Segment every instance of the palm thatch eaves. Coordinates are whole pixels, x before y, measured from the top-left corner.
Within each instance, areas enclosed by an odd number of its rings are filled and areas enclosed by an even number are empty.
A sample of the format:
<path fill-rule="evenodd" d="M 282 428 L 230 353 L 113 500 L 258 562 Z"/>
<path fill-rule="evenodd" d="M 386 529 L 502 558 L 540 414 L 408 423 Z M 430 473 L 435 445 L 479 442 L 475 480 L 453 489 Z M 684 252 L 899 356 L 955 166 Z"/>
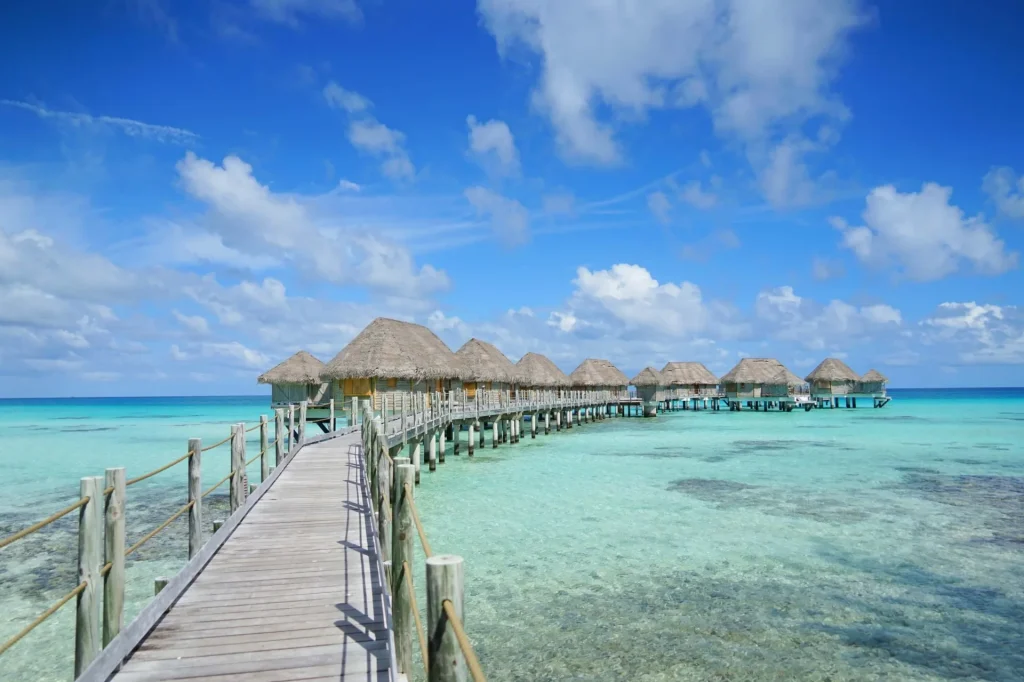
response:
<path fill-rule="evenodd" d="M 471 381 L 510 383 L 518 382 L 520 374 L 516 367 L 500 350 L 489 343 L 472 337 L 454 354 L 469 377 Z"/>
<path fill-rule="evenodd" d="M 630 382 L 633 386 L 640 387 L 655 387 L 664 386 L 665 379 L 657 370 L 652 367 L 648 366 L 631 379 Z"/>
<path fill-rule="evenodd" d="M 805 382 L 790 371 L 776 359 L 764 358 L 743 358 L 734 368 L 720 379 L 721 384 L 742 384 L 783 385 L 800 385 Z"/>
<path fill-rule="evenodd" d="M 468 374 L 453 353 L 435 333 L 420 325 L 387 318 L 376 318 L 325 366 L 321 376 L 330 379 L 384 378 L 417 381 L 439 379 L 469 379 Z"/>
<path fill-rule="evenodd" d="M 855 382 L 860 381 L 861 377 L 855 372 L 845 363 L 841 360 L 837 358 L 827 358 L 820 363 L 806 378 L 807 383 L 820 382 L 840 382 L 844 381 Z"/>
<path fill-rule="evenodd" d="M 701 362 L 668 362 L 661 371 L 666 386 L 715 386 L 719 384 L 719 379 Z"/>
<path fill-rule="evenodd" d="M 261 384 L 305 384 L 310 385 L 322 383 L 321 373 L 325 366 L 323 362 L 304 350 L 301 350 L 258 377 L 257 381 Z"/>
<path fill-rule="evenodd" d="M 573 386 L 588 387 L 626 387 L 629 382 L 628 378 L 608 360 L 591 358 L 583 361 L 569 376 L 570 381 Z"/>
<path fill-rule="evenodd" d="M 889 381 L 887 377 L 875 369 L 871 369 L 859 379 L 865 383 L 872 383 L 876 382 L 885 383 Z"/>
<path fill-rule="evenodd" d="M 520 381 L 524 386 L 539 387 L 562 387 L 570 385 L 570 378 L 563 372 L 546 356 L 532 352 L 528 352 L 520 359 L 516 365 L 520 373 Z"/>

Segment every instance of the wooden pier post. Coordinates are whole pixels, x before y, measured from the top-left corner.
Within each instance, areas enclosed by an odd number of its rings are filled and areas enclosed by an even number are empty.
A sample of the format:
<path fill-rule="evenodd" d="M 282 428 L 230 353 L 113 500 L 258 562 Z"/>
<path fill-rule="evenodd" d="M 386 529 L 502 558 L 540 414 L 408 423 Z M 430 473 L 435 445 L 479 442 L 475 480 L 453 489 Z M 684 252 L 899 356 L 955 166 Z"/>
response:
<path fill-rule="evenodd" d="M 232 473 L 229 484 L 230 490 L 229 496 L 230 512 L 233 513 L 244 504 L 247 493 L 247 484 L 245 468 L 245 435 L 244 424 L 232 424 L 231 431 L 231 469 Z"/>
<path fill-rule="evenodd" d="M 188 450 L 190 454 L 188 461 L 188 500 L 193 503 L 188 515 L 188 555 L 189 559 L 193 558 L 200 550 L 202 546 L 202 494 L 201 469 L 201 456 L 202 452 L 201 439 L 193 438 L 188 440 Z"/>
<path fill-rule="evenodd" d="M 492 422 L 492 449 L 498 448 L 500 438 L 499 433 L 499 428 L 500 418 L 495 418 Z"/>
<path fill-rule="evenodd" d="M 442 426 L 439 430 L 438 459 L 438 463 L 442 464 L 445 462 L 446 444 L 446 438 L 448 430 L 452 427 L 448 426 Z"/>
<path fill-rule="evenodd" d="M 279 408 L 274 410 L 275 414 L 275 466 L 280 466 L 285 456 L 285 451 L 284 414 L 283 409 Z"/>
<path fill-rule="evenodd" d="M 105 488 L 113 488 L 106 500 L 104 537 L 104 561 L 112 566 L 104 579 L 103 600 L 103 646 L 107 645 L 120 631 L 123 626 L 123 612 L 125 589 L 125 548 L 126 528 L 124 510 L 126 487 L 125 468 L 108 468 L 105 473 Z"/>
<path fill-rule="evenodd" d="M 269 473 L 269 449 L 268 426 L 267 415 L 260 415 L 259 429 L 261 452 L 260 458 L 261 472 L 261 483 L 267 480 Z"/>
<path fill-rule="evenodd" d="M 295 408 L 294 404 L 289 404 L 288 425 L 288 453 L 290 453 L 294 447 L 295 441 Z"/>
<path fill-rule="evenodd" d="M 409 443 L 410 459 L 415 471 L 415 483 L 417 486 L 420 482 L 420 470 L 423 457 L 422 452 L 423 437 L 417 436 Z"/>
<path fill-rule="evenodd" d="M 550 435 L 550 411 L 546 410 L 544 412 L 544 431 L 545 435 Z"/>
<path fill-rule="evenodd" d="M 103 604 L 101 598 L 101 573 L 104 544 L 103 539 L 103 480 L 99 477 L 85 477 L 80 480 L 80 496 L 89 500 L 79 509 L 78 548 L 78 580 L 87 584 L 77 597 L 74 672 L 76 678 L 81 675 L 102 649 L 102 624 Z"/>
<path fill-rule="evenodd" d="M 537 435 L 537 424 L 539 417 L 539 412 L 533 412 L 531 416 L 531 439 L 535 439 Z"/>
<path fill-rule="evenodd" d="M 300 445 L 304 443 L 306 435 L 307 415 L 307 402 L 303 401 L 300 405 L 300 412 L 297 443 Z"/>
<path fill-rule="evenodd" d="M 333 433 L 336 429 L 336 424 L 335 401 L 333 397 L 329 401 L 329 430 Z"/>
<path fill-rule="evenodd" d="M 359 424 L 358 415 L 358 397 L 352 397 L 351 402 L 351 411 L 352 417 L 349 426 L 355 426 Z"/>
<path fill-rule="evenodd" d="M 411 501 L 407 496 L 412 494 L 415 476 L 415 468 L 409 464 L 400 464 L 395 467 L 394 489 L 393 496 L 395 501 L 391 556 L 393 583 L 391 592 L 394 605 L 393 621 L 396 659 L 398 663 L 399 671 L 411 677 L 412 647 L 415 602 L 411 599 L 405 582 L 411 579 L 411 566 L 414 560 L 414 550 L 413 545 L 415 531 Z"/>
<path fill-rule="evenodd" d="M 436 471 L 437 461 L 437 442 L 438 434 L 436 430 L 431 430 L 428 434 L 428 467 L 430 472 Z"/>
<path fill-rule="evenodd" d="M 464 587 L 463 558 L 455 555 L 436 555 L 426 559 L 427 601 L 427 622 L 425 626 L 428 644 L 428 682 L 466 682 L 469 678 L 468 667 L 457 640 L 454 629 L 444 609 L 444 602 L 450 602 L 458 619 L 464 624 Z"/>
<path fill-rule="evenodd" d="M 475 425 L 473 421 L 470 421 L 468 425 L 468 456 L 472 457 L 474 454 L 474 444 L 475 434 L 474 427 Z"/>

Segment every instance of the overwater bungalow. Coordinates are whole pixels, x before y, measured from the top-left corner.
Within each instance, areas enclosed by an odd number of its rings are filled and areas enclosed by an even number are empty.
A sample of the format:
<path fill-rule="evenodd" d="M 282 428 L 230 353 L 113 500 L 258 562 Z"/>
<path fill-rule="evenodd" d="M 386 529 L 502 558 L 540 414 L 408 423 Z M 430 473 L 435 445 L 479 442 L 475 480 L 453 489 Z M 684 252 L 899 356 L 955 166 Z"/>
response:
<path fill-rule="evenodd" d="M 886 397 L 886 385 L 888 381 L 887 377 L 875 369 L 871 369 L 859 379 L 857 386 L 857 393 L 864 395 L 870 395 L 878 397 Z"/>
<path fill-rule="evenodd" d="M 320 375 L 325 366 L 324 363 L 305 350 L 301 350 L 258 377 L 258 383 L 271 385 L 271 401 L 274 408 L 304 403 L 317 404 L 329 399 L 326 395 L 327 387 Z"/>
<path fill-rule="evenodd" d="M 844 362 L 837 358 L 826 358 L 806 377 L 806 381 L 810 386 L 810 394 L 812 398 L 830 399 L 835 396 L 847 396 L 858 392 L 857 388 L 861 378 Z"/>
<path fill-rule="evenodd" d="M 665 379 L 657 370 L 652 367 L 648 366 L 630 380 L 630 384 L 636 388 L 637 396 L 642 402 L 643 408 L 643 416 L 648 417 L 656 416 L 660 404 L 666 400 Z"/>
<path fill-rule="evenodd" d="M 804 381 L 790 371 L 779 360 L 767 358 L 744 358 L 729 372 L 720 379 L 724 394 L 729 400 L 731 410 L 739 410 L 744 402 L 757 409 L 766 409 L 774 404 L 788 410 L 795 401 L 795 396 L 807 385 Z"/>
<path fill-rule="evenodd" d="M 516 363 L 520 381 L 516 391 L 537 392 L 558 396 L 571 384 L 569 377 L 544 355 L 528 352 Z"/>
<path fill-rule="evenodd" d="M 413 393 L 426 394 L 428 402 L 431 394 L 462 387 L 462 381 L 470 379 L 469 373 L 455 355 L 437 335 L 422 325 L 386 318 L 377 318 L 364 329 L 323 368 L 320 376 L 332 382 L 330 394 L 336 402 L 343 401 L 347 409 L 353 397 L 372 400 L 375 412 L 381 410 L 386 396 Z M 395 403 L 389 403 L 390 410 Z"/>
<path fill-rule="evenodd" d="M 516 366 L 494 345 L 472 337 L 454 355 L 465 371 L 465 378 L 462 385 L 468 399 L 474 399 L 480 392 L 481 400 L 487 403 L 508 399 L 518 381 L 520 373 Z"/>
<path fill-rule="evenodd" d="M 721 395 L 719 388 L 719 379 L 701 362 L 669 362 L 662 368 L 661 373 L 666 383 L 668 394 L 671 399 L 684 399 L 694 397 L 713 397 Z"/>
<path fill-rule="evenodd" d="M 569 376 L 571 386 L 578 391 L 585 391 L 591 394 L 598 393 L 610 399 L 625 397 L 628 393 L 629 380 L 624 373 L 607 360 L 590 358 L 583 361 Z"/>

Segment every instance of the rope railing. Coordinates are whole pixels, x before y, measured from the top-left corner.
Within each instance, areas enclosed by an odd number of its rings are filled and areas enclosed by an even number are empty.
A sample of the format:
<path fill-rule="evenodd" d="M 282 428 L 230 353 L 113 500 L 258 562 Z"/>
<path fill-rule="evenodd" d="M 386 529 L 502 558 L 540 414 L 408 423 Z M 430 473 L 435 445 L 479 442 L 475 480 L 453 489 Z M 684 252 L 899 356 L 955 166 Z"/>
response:
<path fill-rule="evenodd" d="M 206 452 L 210 450 L 214 449 L 224 444 L 229 442 L 232 438 L 232 436 L 228 436 L 228 437 L 211 445 L 203 447 L 200 452 Z"/>
<path fill-rule="evenodd" d="M 215 490 L 228 481 L 238 472 L 232 470 L 223 478 L 217 483 L 201 493 L 201 499 L 206 497 L 215 491 Z"/>
<path fill-rule="evenodd" d="M 454 605 L 451 600 L 446 599 L 441 603 L 447 618 L 452 627 L 459 646 L 464 656 L 471 675 L 475 682 L 486 682 L 486 678 L 480 665 L 479 661 L 464 629 L 461 620 L 455 610 Z"/>
<path fill-rule="evenodd" d="M 162 466 L 147 473 L 131 479 L 128 479 L 125 483 L 126 486 L 130 486 L 148 479 L 188 459 L 191 455 L 191 453 L 186 453 L 186 454 Z"/>
<path fill-rule="evenodd" d="M 88 585 L 88 581 L 83 581 L 63 597 L 52 605 L 24 628 L 12 637 L 0 645 L 0 656 L 4 653 L 27 635 L 39 625 L 44 622 L 64 605 L 83 591 Z"/>
<path fill-rule="evenodd" d="M 125 551 L 124 555 L 126 558 L 131 555 L 159 533 L 170 525 L 174 521 L 191 508 L 195 504 L 195 500 L 191 500 L 180 508 L 166 520 L 139 540 Z"/>
<path fill-rule="evenodd" d="M 418 606 L 416 606 L 416 596 L 412 578 L 412 571 L 407 560 L 402 564 L 408 596 L 413 606 L 412 610 L 414 617 L 415 625 L 417 632 L 422 660 L 425 669 L 429 669 L 429 658 L 427 641 Z"/>
<path fill-rule="evenodd" d="M 88 503 L 90 499 L 89 497 L 83 497 L 74 503 L 42 520 L 11 535 L 0 541 L 0 549 L 1 549 L 43 528 L 60 519 Z"/>
<path fill-rule="evenodd" d="M 413 521 L 420 539 L 425 556 L 429 559 L 433 554 L 432 549 L 426 535 L 418 514 L 411 488 L 408 483 L 404 485 L 406 498 L 410 507 Z"/>

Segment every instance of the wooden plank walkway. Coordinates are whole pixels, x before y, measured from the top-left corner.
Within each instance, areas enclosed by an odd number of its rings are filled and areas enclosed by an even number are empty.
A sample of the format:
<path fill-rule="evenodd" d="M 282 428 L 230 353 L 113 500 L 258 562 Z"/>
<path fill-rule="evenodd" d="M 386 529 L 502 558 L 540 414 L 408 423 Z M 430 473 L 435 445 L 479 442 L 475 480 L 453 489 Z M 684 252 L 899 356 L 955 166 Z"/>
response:
<path fill-rule="evenodd" d="M 197 578 L 112 679 L 122 682 L 177 680 L 220 682 L 281 682 L 295 680 L 392 681 L 390 638 L 384 581 L 371 535 L 373 520 L 366 494 L 359 432 L 302 447 Z"/>

